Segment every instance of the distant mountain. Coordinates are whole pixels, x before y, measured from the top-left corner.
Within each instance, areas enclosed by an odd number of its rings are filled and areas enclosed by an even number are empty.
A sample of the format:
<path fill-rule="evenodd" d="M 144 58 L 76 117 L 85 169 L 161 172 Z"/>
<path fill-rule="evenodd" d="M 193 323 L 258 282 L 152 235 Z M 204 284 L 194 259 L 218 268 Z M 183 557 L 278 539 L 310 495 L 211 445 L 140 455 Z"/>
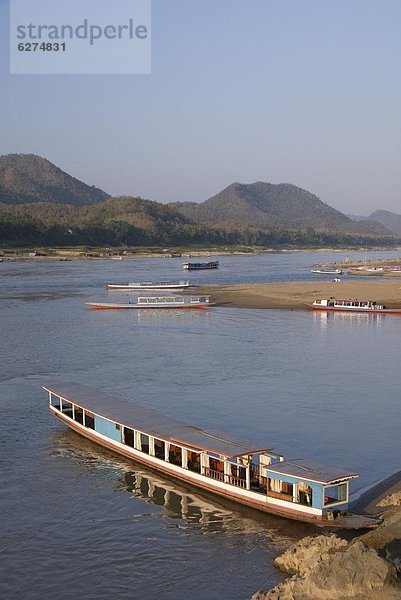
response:
<path fill-rule="evenodd" d="M 0 156 L 0 203 L 16 205 L 16 204 L 42 202 L 63 203 L 79 206 L 100 202 L 109 197 L 107 193 L 93 186 L 89 186 L 64 172 L 46 159 L 33 154 L 9 154 Z"/>
<path fill-rule="evenodd" d="M 346 216 L 350 218 L 351 220 L 356 221 L 363 221 L 367 219 L 367 217 L 366 216 L 350 214 L 347 213 Z"/>
<path fill-rule="evenodd" d="M 376 223 L 361 223 L 354 221 L 339 211 L 322 202 L 318 197 L 303 189 L 291 184 L 274 184 L 262 182 L 243 184 L 237 182 L 232 184 L 208 200 L 202 203 L 177 203 L 171 204 L 189 219 L 199 223 L 211 225 L 215 227 L 231 227 L 275 228 L 297 230 L 313 229 L 317 231 L 338 231 L 356 234 L 364 234 L 385 235 L 391 233 L 384 227 Z"/>
<path fill-rule="evenodd" d="M 366 219 L 370 221 L 373 220 L 380 223 L 394 234 L 401 236 L 401 215 L 396 214 L 385 210 L 376 210 Z"/>
<path fill-rule="evenodd" d="M 252 184 L 235 183 L 203 203 L 179 203 L 167 205 L 136 197 L 111 198 L 102 190 L 87 185 L 72 177 L 45 159 L 35 155 L 12 154 L 0 157 L 0 244 L 14 246 L 41 245 L 45 246 L 68 245 L 127 245 L 136 246 L 159 245 L 240 245 L 264 247 L 304 247 L 372 245 L 393 245 L 400 242 L 382 225 L 374 221 L 356 222 L 326 204 L 309 192 L 290 184 L 275 185 L 261 182 Z"/>

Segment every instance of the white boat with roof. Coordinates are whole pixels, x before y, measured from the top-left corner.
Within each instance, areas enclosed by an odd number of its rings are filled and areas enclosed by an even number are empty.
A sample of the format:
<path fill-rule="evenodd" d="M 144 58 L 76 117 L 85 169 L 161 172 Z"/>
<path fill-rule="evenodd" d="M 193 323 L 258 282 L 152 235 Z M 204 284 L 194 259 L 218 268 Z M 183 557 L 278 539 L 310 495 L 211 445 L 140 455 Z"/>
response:
<path fill-rule="evenodd" d="M 360 312 L 372 314 L 381 314 L 385 313 L 394 314 L 401 314 L 401 308 L 388 308 L 384 305 L 376 303 L 375 301 L 367 300 L 350 299 L 346 300 L 338 300 L 333 297 L 328 299 L 318 299 L 313 302 L 313 304 L 306 305 L 314 310 L 317 310 L 351 312 Z"/>
<path fill-rule="evenodd" d="M 183 263 L 183 269 L 188 271 L 189 270 L 196 270 L 215 269 L 219 268 L 219 261 L 211 261 L 207 262 L 197 262 L 199 263 L 191 262 Z"/>
<path fill-rule="evenodd" d="M 302 459 L 286 460 L 264 444 L 242 440 L 215 430 L 207 431 L 160 414 L 153 410 L 76 383 L 59 383 L 42 386 L 49 393 L 49 411 L 76 432 L 97 443 L 156 471 L 218 495 L 262 511 L 323 526 L 352 529 L 376 527 L 380 521 L 366 516 L 350 515 L 348 511 L 350 482 L 359 475 L 342 468 L 327 467 Z"/>
<path fill-rule="evenodd" d="M 107 284 L 108 289 L 117 290 L 134 290 L 138 291 L 149 290 L 180 290 L 185 289 L 197 286 L 191 286 L 191 283 L 188 281 L 150 281 L 146 282 L 131 282 L 124 284 Z"/>
<path fill-rule="evenodd" d="M 177 295 L 171 296 L 139 296 L 127 303 L 95 302 L 86 302 L 90 309 L 160 309 L 177 308 L 186 309 L 207 308 L 215 305 L 216 303 L 211 301 L 211 295 L 195 296 L 189 295 L 181 296 Z"/>
<path fill-rule="evenodd" d="M 339 268 L 335 268 L 331 269 L 327 268 L 328 269 L 318 268 L 313 268 L 315 269 L 311 269 L 311 273 L 317 274 L 332 275 L 339 275 L 343 274 L 343 270 Z"/>

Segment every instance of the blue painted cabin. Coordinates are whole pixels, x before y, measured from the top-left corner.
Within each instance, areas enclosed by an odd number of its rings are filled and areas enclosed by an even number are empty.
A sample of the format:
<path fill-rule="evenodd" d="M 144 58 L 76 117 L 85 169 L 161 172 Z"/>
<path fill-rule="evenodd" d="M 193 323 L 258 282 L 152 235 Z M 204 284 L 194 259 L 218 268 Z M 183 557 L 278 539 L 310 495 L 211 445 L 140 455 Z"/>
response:
<path fill-rule="evenodd" d="M 330 513 L 347 512 L 349 502 L 349 481 L 359 476 L 355 474 L 349 474 L 345 471 L 337 468 L 324 466 L 302 459 L 272 463 L 263 469 L 267 479 L 268 495 L 279 500 L 293 503 L 313 509 L 323 516 L 327 516 Z"/>

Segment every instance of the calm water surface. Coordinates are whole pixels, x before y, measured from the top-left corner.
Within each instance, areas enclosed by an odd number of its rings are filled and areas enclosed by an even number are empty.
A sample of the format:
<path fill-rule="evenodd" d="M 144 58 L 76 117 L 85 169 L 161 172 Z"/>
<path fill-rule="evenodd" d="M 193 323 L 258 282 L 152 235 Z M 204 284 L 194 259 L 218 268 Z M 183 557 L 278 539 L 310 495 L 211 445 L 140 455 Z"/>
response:
<path fill-rule="evenodd" d="M 103 285 L 112 281 L 184 278 L 179 259 L 150 259 L 146 260 L 0 264 L 0 405 L 0 597 L 8 599 L 89 599 L 158 597 L 165 599 L 246 599 L 261 586 L 269 587 L 281 579 L 271 560 L 295 539 L 311 531 L 305 526 L 239 509 L 155 475 L 84 440 L 49 415 L 41 385 L 55 379 L 74 380 L 114 393 L 200 426 L 220 428 L 268 444 L 291 459 L 302 456 L 348 467 L 361 473 L 353 488 L 359 491 L 400 468 L 401 371 L 400 366 L 401 318 L 384 315 L 328 315 L 297 311 L 278 311 L 218 308 L 207 311 L 166 311 L 90 312 L 84 301 L 126 298 L 125 293 L 107 292 Z M 221 258 L 221 269 L 216 272 L 194 273 L 193 282 L 254 282 L 310 278 L 310 263 L 343 259 L 344 254 L 279 253 L 268 255 Z"/>

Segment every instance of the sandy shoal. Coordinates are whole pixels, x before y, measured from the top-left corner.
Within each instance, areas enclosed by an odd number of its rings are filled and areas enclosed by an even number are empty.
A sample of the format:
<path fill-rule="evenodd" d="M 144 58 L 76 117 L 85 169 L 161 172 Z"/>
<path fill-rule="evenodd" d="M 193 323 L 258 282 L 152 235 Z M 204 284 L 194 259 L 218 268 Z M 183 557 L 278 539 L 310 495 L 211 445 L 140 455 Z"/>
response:
<path fill-rule="evenodd" d="M 401 308 L 401 280 L 373 280 L 355 281 L 343 280 L 337 283 L 330 281 L 315 280 L 311 281 L 271 283 L 222 285 L 215 284 L 202 286 L 201 294 L 211 294 L 218 305 L 242 308 L 304 309 L 307 303 L 311 303 L 318 298 L 323 299 L 334 297 L 338 299 L 350 299 L 369 300 L 384 304 L 391 308 Z"/>

